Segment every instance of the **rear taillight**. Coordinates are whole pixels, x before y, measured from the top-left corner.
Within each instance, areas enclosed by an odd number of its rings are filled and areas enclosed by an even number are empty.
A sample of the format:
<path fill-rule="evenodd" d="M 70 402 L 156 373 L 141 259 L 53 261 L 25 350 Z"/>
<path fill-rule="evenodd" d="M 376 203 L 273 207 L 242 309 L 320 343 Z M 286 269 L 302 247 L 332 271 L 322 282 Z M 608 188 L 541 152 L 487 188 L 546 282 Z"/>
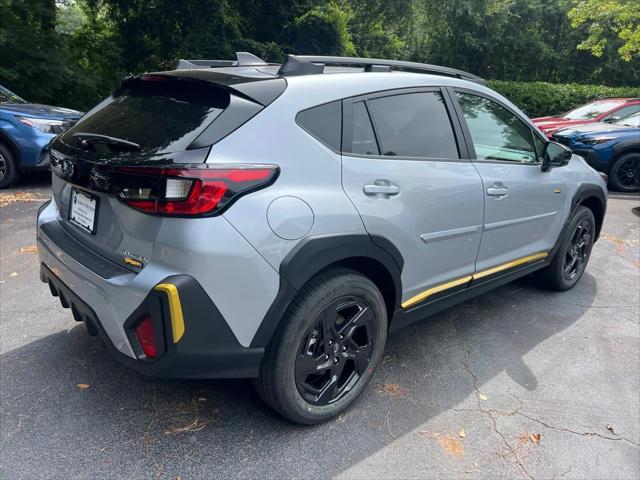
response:
<path fill-rule="evenodd" d="M 154 327 L 151 316 L 146 315 L 140 323 L 135 328 L 135 332 L 143 352 L 148 359 L 154 359 L 157 355 L 157 347 Z"/>
<path fill-rule="evenodd" d="M 219 213 L 242 195 L 265 187 L 275 182 L 279 169 L 273 165 L 251 165 L 245 166 L 215 165 L 203 165 L 193 166 L 189 165 L 182 167 L 172 166 L 168 168 L 146 167 L 116 167 L 115 172 L 119 177 L 118 186 L 115 193 L 120 200 L 132 207 L 147 213 L 169 216 L 198 216 L 211 215 Z"/>

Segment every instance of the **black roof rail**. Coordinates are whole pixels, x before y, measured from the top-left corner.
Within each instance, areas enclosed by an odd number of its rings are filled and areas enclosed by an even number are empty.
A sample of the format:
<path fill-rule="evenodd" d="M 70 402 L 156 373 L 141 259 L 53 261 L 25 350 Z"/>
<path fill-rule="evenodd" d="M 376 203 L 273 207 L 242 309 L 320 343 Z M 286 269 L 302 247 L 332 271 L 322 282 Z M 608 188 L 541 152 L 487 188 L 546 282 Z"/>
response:
<path fill-rule="evenodd" d="M 485 83 L 485 80 L 473 74 L 452 68 L 415 62 L 368 58 L 330 56 L 288 55 L 287 59 L 278 72 L 282 76 L 301 75 L 316 73 L 322 73 L 325 64 L 342 65 L 354 65 L 363 66 L 366 72 L 377 71 L 388 71 L 395 67 L 396 68 L 418 71 L 431 74 L 448 76 L 473 81 L 479 83 Z M 315 68 L 309 66 L 309 64 L 317 66 Z"/>
<path fill-rule="evenodd" d="M 178 63 L 176 67 L 177 70 L 186 69 L 217 68 L 218 67 L 246 66 L 264 66 L 268 64 L 258 57 L 248 52 L 236 52 L 236 60 L 191 60 L 179 59 Z"/>

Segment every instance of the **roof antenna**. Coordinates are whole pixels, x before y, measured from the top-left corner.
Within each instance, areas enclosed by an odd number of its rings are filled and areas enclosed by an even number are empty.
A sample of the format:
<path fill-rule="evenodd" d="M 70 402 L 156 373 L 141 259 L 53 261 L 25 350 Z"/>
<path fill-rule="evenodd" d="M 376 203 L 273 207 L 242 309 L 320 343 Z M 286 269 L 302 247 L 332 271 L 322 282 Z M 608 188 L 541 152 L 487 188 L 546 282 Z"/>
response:
<path fill-rule="evenodd" d="M 258 57 L 248 52 L 236 52 L 236 59 L 235 66 L 263 66 L 268 64 Z"/>
<path fill-rule="evenodd" d="M 292 55 L 287 55 L 287 58 L 278 71 L 278 74 L 284 76 L 291 76 L 315 74 L 324 73 L 324 64 L 316 64 L 305 60 L 301 60 Z"/>

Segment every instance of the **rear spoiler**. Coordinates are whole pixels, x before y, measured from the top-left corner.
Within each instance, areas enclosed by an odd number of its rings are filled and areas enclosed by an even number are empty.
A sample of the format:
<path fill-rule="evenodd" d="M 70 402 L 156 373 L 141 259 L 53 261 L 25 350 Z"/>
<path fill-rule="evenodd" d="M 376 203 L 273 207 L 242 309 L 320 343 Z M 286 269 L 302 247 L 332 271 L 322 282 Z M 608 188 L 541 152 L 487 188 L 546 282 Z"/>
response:
<path fill-rule="evenodd" d="M 236 52 L 236 60 L 191 60 L 179 59 L 175 70 L 196 69 L 201 69 L 223 67 L 250 66 L 265 66 L 269 64 L 253 54 L 246 52 Z"/>

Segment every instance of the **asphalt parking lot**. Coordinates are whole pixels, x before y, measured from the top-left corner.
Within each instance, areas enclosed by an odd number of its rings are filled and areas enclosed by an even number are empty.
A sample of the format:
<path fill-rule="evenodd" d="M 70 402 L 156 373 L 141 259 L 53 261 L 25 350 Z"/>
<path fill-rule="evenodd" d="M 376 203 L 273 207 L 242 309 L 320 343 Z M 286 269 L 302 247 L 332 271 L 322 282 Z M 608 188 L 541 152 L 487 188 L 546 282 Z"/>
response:
<path fill-rule="evenodd" d="M 49 197 L 47 175 L 33 177 L 0 196 L 0 412 L 1 428 L 0 477 L 5 478 L 255 478 L 590 478 L 639 479 L 640 475 L 640 196 L 612 195 L 601 239 L 596 245 L 586 274 L 574 290 L 557 294 L 541 290 L 527 277 L 389 336 L 384 359 L 365 395 L 349 412 L 327 424 L 314 427 L 293 427 L 268 410 L 246 381 L 184 381 L 147 379 L 112 360 L 99 340 L 86 334 L 83 325 L 79 325 L 39 281 L 34 222 L 38 206 Z"/>

